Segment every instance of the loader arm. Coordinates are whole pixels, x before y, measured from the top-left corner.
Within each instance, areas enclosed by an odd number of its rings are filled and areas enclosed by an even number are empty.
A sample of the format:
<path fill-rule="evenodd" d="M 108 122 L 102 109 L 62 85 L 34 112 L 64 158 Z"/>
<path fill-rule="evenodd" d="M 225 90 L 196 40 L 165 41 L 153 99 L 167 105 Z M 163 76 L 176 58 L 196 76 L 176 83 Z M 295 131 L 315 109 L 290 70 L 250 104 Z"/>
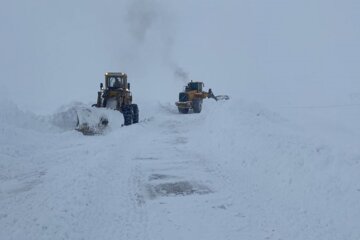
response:
<path fill-rule="evenodd" d="M 213 93 L 211 89 L 210 88 L 208 92 L 204 92 L 204 94 L 205 94 L 207 98 L 212 98 L 216 100 L 217 102 L 218 99 L 217 98 Z"/>

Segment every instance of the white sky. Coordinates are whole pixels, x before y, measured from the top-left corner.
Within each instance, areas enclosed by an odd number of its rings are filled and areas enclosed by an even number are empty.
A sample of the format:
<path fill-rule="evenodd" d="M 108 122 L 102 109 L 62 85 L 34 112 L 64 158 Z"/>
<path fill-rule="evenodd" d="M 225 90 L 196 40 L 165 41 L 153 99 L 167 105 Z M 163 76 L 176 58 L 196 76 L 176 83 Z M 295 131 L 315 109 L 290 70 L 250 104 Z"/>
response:
<path fill-rule="evenodd" d="M 34 1 L 2 0 L 0 11 L 0 62 L 2 94 L 6 94 L 21 107 L 39 113 L 46 113 L 72 101 L 95 102 L 99 85 L 105 71 L 123 71 L 128 73 L 135 98 L 173 102 L 177 100 L 178 93 L 185 83 L 173 74 L 177 67 L 187 73 L 190 79 L 201 80 L 217 94 L 229 94 L 275 106 L 282 105 L 316 105 L 360 103 L 360 27 L 360 2 L 353 0 L 303 0 L 299 1 L 271 0 L 210 0 L 184 1 L 146 0 L 120 1 L 111 0 L 97 1 L 56 1 L 38 0 Z"/>

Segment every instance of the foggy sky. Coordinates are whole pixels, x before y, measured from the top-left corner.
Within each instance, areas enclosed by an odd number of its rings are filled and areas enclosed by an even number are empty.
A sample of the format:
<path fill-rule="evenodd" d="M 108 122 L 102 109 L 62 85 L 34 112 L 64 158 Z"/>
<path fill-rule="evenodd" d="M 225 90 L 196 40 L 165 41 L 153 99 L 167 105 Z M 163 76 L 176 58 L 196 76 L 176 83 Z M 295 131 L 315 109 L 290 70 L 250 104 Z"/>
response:
<path fill-rule="evenodd" d="M 128 74 L 135 99 L 174 102 L 187 79 L 204 81 L 207 88 L 211 87 L 216 94 L 226 94 L 269 104 L 282 105 L 333 104 L 337 103 L 360 102 L 360 45 L 360 2 L 353 0 L 306 0 L 296 1 L 274 0 L 235 0 L 217 1 L 205 0 L 189 1 L 142 0 L 124 1 L 107 0 L 101 1 L 39 1 L 1 0 L 0 21 L 1 38 L 0 43 L 1 93 L 11 99 L 21 107 L 39 113 L 48 113 L 72 101 L 95 102 L 99 85 L 106 71 L 123 71 Z"/>

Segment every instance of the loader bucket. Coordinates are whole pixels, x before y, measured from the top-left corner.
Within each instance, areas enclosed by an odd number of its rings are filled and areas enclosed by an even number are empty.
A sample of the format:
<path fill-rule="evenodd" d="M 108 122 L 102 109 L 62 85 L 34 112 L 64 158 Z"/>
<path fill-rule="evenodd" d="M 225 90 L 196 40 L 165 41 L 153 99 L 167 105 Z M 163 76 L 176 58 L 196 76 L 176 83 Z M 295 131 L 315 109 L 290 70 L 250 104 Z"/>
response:
<path fill-rule="evenodd" d="M 231 98 L 227 95 L 218 95 L 214 97 L 217 99 L 215 100 L 228 100 Z"/>
<path fill-rule="evenodd" d="M 85 135 L 95 135 L 103 133 L 104 129 L 108 126 L 109 121 L 107 117 L 104 115 L 98 112 L 96 108 L 85 107 L 81 107 L 76 109 L 77 117 L 77 125 L 75 129 L 76 130 L 84 134 Z"/>

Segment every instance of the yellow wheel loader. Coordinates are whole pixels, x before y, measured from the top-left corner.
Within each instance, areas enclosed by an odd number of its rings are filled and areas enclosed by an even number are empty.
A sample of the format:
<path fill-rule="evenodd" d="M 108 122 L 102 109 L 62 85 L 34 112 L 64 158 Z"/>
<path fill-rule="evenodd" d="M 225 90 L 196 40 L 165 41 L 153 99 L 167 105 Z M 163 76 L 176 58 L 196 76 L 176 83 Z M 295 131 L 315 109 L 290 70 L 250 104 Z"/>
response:
<path fill-rule="evenodd" d="M 132 103 L 132 94 L 130 90 L 130 83 L 127 82 L 127 76 L 125 73 L 109 72 L 105 74 L 105 89 L 102 83 L 100 85 L 100 91 L 98 92 L 97 103 L 92 106 L 99 107 L 108 108 L 120 111 L 124 117 L 124 125 L 130 125 L 133 123 L 139 123 L 139 110 L 137 104 Z"/>
<path fill-rule="evenodd" d="M 86 135 L 101 134 L 109 122 L 109 113 L 106 109 L 116 110 L 122 113 L 124 118 L 124 125 L 127 126 L 139 122 L 139 110 L 138 105 L 132 102 L 132 94 L 130 90 L 130 83 L 127 82 L 127 74 L 120 72 L 107 72 L 105 75 L 105 85 L 100 82 L 100 90 L 97 95 L 97 102 L 90 107 L 86 107 L 76 108 L 77 118 L 77 124 L 76 129 Z M 95 109 L 97 108 L 103 108 L 101 109 Z"/>
<path fill-rule="evenodd" d="M 226 95 L 223 95 L 215 96 L 210 88 L 207 92 L 203 91 L 204 84 L 203 82 L 199 82 L 191 81 L 186 86 L 184 91 L 179 93 L 179 101 L 175 103 L 178 108 L 179 112 L 185 114 L 189 112 L 189 110 L 193 110 L 194 113 L 200 113 L 202 109 L 202 107 L 203 99 L 208 98 L 212 98 L 216 100 L 216 101 L 221 100 L 227 100 L 230 98 Z"/>

